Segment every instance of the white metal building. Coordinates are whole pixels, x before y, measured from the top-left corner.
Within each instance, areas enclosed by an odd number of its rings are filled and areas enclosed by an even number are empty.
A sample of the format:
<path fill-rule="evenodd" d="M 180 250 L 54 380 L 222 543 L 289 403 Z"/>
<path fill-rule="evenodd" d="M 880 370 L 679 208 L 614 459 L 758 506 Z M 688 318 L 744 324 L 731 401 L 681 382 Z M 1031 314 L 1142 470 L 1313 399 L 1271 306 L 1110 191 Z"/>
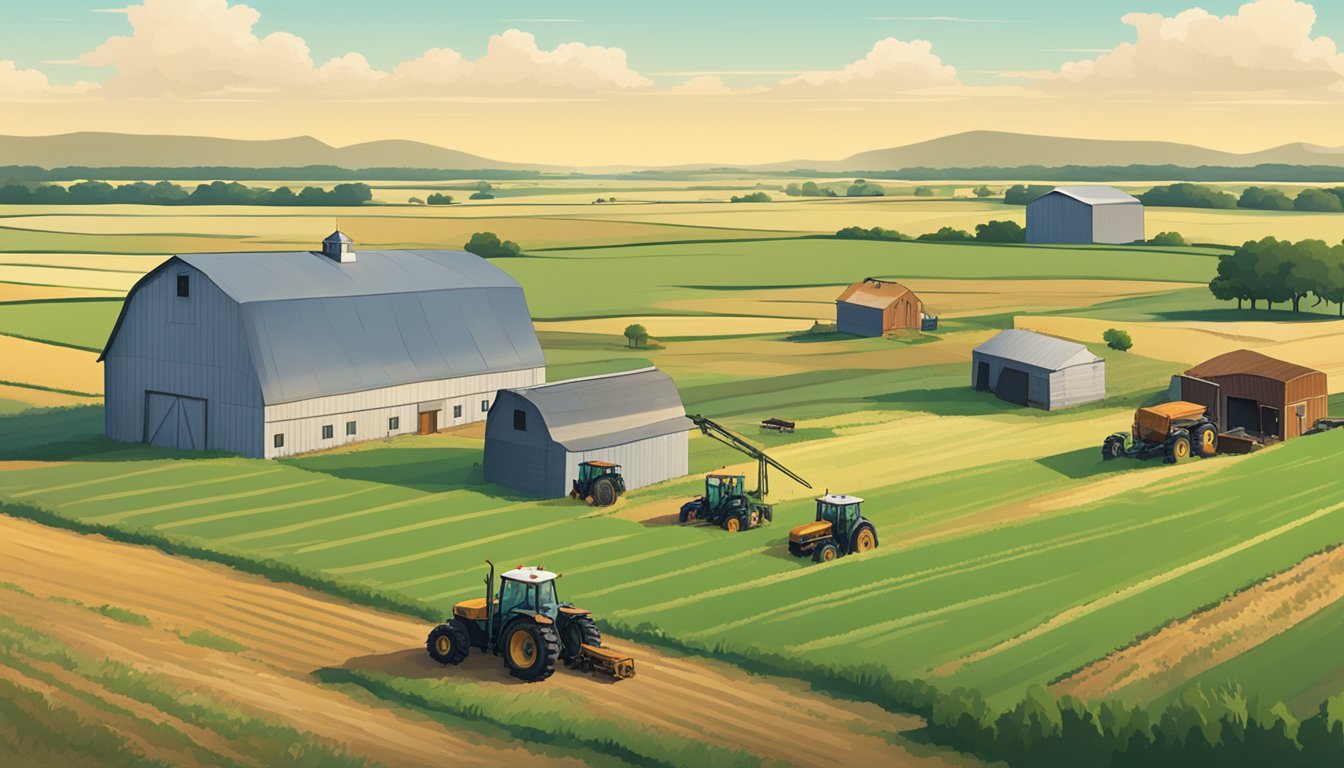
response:
<path fill-rule="evenodd" d="M 1138 199 L 1113 187 L 1093 185 L 1060 186 L 1026 205 L 1026 242 L 1042 244 L 1126 244 L 1145 240 L 1144 207 Z"/>
<path fill-rule="evenodd" d="M 973 350 L 973 385 L 976 390 L 995 393 L 1000 399 L 1013 403 L 1053 410 L 1100 400 L 1105 397 L 1105 361 L 1090 351 L 1085 345 L 1025 330 L 1012 329 L 1001 332 Z"/>
<path fill-rule="evenodd" d="M 486 479 L 536 497 L 557 498 L 568 494 L 581 462 L 597 460 L 622 464 L 622 473 L 629 490 L 688 474 L 688 432 L 695 427 L 686 416 L 679 394 L 671 378 L 654 367 L 634 371 L 500 391 L 487 421 L 483 472 Z"/>
<path fill-rule="evenodd" d="M 336 231 L 324 241 L 322 252 L 283 252 L 184 254 L 168 259 L 133 286 L 100 359 L 105 365 L 106 433 L 112 439 L 186 449 L 227 451 L 251 457 L 273 458 L 363 440 L 440 429 L 484 419 L 498 390 L 545 383 L 545 363 L 520 285 L 488 261 L 467 252 L 431 250 L 355 252 L 349 238 Z"/>

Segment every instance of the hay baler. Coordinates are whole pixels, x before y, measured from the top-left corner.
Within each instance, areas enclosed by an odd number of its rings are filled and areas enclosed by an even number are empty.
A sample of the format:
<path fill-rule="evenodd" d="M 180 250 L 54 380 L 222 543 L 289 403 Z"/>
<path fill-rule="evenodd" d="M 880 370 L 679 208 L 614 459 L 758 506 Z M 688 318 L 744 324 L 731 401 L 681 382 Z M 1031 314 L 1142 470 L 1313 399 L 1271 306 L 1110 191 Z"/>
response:
<path fill-rule="evenodd" d="M 1106 438 L 1101 449 L 1103 459 L 1128 458 L 1146 459 L 1161 454 L 1165 463 L 1175 463 L 1190 456 L 1211 457 L 1218 452 L 1218 429 L 1216 424 L 1206 417 L 1206 406 L 1184 401 L 1177 401 L 1137 409 L 1131 431 L 1115 433 Z"/>

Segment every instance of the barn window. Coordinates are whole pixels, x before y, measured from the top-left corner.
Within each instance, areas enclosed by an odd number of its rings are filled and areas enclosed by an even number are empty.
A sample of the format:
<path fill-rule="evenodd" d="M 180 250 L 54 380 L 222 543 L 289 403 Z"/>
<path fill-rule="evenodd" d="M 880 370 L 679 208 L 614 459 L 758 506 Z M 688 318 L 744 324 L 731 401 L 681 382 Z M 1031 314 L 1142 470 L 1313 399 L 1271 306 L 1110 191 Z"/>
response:
<path fill-rule="evenodd" d="M 482 413 L 488 412 L 489 408 L 489 400 L 482 400 L 480 409 Z"/>
<path fill-rule="evenodd" d="M 453 406 L 453 414 L 454 418 L 461 418 L 463 414 L 463 406 L 459 404 Z"/>
<path fill-rule="evenodd" d="M 390 417 L 388 421 L 388 431 L 395 431 L 399 430 L 399 417 Z"/>
<path fill-rule="evenodd" d="M 322 428 L 322 439 L 332 439 L 334 436 L 334 429 L 333 425 L 324 425 Z"/>
<path fill-rule="evenodd" d="M 513 426 L 516 431 L 527 431 L 526 411 L 519 409 L 515 409 L 513 413 Z"/>
<path fill-rule="evenodd" d="M 347 421 L 346 424 L 346 430 L 345 432 L 347 436 L 352 436 L 356 434 L 357 426 L 356 421 Z"/>
<path fill-rule="evenodd" d="M 284 433 L 278 433 L 273 436 L 273 444 L 274 448 L 278 449 L 284 447 Z"/>
<path fill-rule="evenodd" d="M 176 296 L 184 298 L 190 297 L 190 274 L 177 274 L 176 281 Z"/>

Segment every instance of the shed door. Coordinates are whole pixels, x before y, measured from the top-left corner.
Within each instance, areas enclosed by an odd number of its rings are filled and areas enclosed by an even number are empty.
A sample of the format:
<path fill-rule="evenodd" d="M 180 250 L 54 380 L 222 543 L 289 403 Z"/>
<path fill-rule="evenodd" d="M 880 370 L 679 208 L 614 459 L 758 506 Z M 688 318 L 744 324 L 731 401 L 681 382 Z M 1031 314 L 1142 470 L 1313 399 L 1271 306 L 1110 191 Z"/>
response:
<path fill-rule="evenodd" d="M 1262 435 L 1282 436 L 1281 418 L 1280 409 L 1275 407 L 1267 406 L 1260 406 L 1260 430 Z"/>
<path fill-rule="evenodd" d="M 431 434 L 438 431 L 438 410 L 430 411 L 420 412 L 418 416 L 419 420 L 418 429 L 418 434 L 424 435 Z"/>
<path fill-rule="evenodd" d="M 1229 430 L 1243 428 L 1249 432 L 1259 432 L 1260 426 L 1259 402 L 1248 398 L 1227 397 L 1227 422 L 1225 429 Z"/>
<path fill-rule="evenodd" d="M 999 399 L 1024 406 L 1028 404 L 1030 378 L 1027 372 L 1009 367 L 1005 367 L 1001 370 L 997 385 L 996 394 Z"/>
<path fill-rule="evenodd" d="M 144 442 L 157 446 L 185 450 L 204 450 L 206 445 L 206 400 L 202 399 L 154 392 L 147 392 Z"/>
<path fill-rule="evenodd" d="M 1223 425 L 1222 415 L 1219 411 L 1220 391 L 1219 385 L 1202 379 L 1182 375 L 1177 377 L 1180 387 L 1180 399 L 1189 402 L 1205 406 L 1207 414 L 1210 420 L 1219 425 Z"/>
<path fill-rule="evenodd" d="M 981 361 L 977 363 L 975 383 L 975 389 L 978 391 L 990 391 L 990 364 L 986 361 Z"/>

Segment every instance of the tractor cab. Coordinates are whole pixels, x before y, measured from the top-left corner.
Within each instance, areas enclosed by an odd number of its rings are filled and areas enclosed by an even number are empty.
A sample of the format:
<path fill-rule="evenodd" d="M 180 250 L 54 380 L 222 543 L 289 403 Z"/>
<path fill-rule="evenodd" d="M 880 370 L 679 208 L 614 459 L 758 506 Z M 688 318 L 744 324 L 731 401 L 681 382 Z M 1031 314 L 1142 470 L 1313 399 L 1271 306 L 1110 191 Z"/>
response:
<path fill-rule="evenodd" d="M 853 496 L 828 493 L 816 499 L 816 514 L 814 522 L 798 526 L 790 531 L 789 547 L 791 554 L 801 557 L 811 554 L 816 561 L 829 561 L 846 554 L 867 551 L 877 546 L 875 527 L 860 513 L 864 499 Z"/>
<path fill-rule="evenodd" d="M 579 475 L 578 480 L 580 484 L 590 484 L 599 477 L 604 475 L 617 474 L 621 468 L 621 464 L 603 461 L 584 461 L 579 466 Z"/>
<path fill-rule="evenodd" d="M 745 495 L 745 477 L 741 475 L 710 474 L 706 477 L 705 486 L 705 499 L 710 509 L 717 510 L 730 498 Z"/>
<path fill-rule="evenodd" d="M 557 574 L 542 570 L 538 567 L 520 567 L 506 572 L 500 576 L 499 597 L 495 608 L 497 621 L 517 613 L 543 617 L 554 621 L 558 615 L 559 603 L 555 586 Z"/>

